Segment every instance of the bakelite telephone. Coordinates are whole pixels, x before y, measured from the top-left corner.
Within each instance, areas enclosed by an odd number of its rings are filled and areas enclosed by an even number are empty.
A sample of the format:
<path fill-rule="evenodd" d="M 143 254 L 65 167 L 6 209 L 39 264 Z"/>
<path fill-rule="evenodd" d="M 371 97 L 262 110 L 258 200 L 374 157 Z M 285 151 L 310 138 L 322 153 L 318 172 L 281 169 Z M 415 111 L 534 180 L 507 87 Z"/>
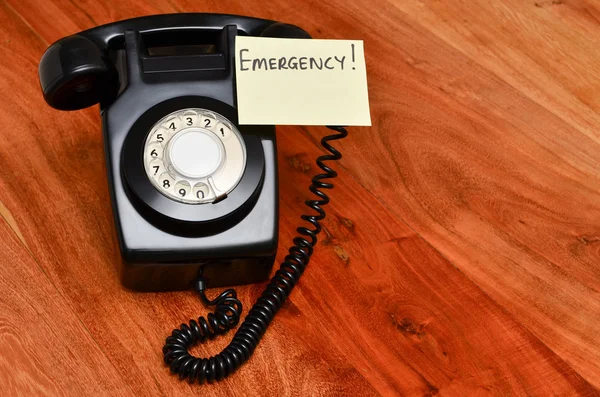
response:
<path fill-rule="evenodd" d="M 235 334 L 231 343 L 218 355 L 208 358 L 196 358 L 187 351 L 194 344 L 225 333 L 239 323 L 242 307 L 234 290 L 227 290 L 211 301 L 205 296 L 205 288 L 258 282 L 268 279 L 274 261 L 278 243 L 278 190 L 275 127 L 267 125 L 251 126 L 237 124 L 234 52 L 236 35 L 310 39 L 310 35 L 299 27 L 268 20 L 230 15 L 208 14 L 172 14 L 137 18 L 104 25 L 58 40 L 47 49 L 40 61 L 39 76 L 44 98 L 49 105 L 60 110 L 77 110 L 100 103 L 110 193 L 118 239 L 123 259 L 120 269 L 122 284 L 134 290 L 157 291 L 196 288 L 204 304 L 215 307 L 214 313 L 182 325 L 167 338 L 163 350 L 165 363 L 183 379 L 201 382 L 219 380 L 231 374 L 249 358 L 268 326 L 306 267 L 321 229 L 319 222 L 326 216 L 322 206 L 330 202 L 323 190 L 334 186 L 324 180 L 337 176 L 323 161 L 340 160 L 341 154 L 328 142 L 346 137 L 347 133 L 344 127 L 327 127 L 336 132 L 322 139 L 322 145 L 330 153 L 317 158 L 317 164 L 324 172 L 313 178 L 310 190 L 319 198 L 305 202 L 315 213 L 301 216 L 311 227 L 298 227 L 298 235 L 280 267 Z"/>

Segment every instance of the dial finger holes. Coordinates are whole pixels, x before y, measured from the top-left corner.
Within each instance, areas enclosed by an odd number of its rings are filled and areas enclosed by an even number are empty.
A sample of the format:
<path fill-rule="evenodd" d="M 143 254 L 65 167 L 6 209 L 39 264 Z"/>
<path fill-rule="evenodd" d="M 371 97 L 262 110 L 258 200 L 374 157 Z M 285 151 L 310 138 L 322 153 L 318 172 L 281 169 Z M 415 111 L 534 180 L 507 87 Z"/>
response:
<path fill-rule="evenodd" d="M 201 115 L 200 120 L 200 127 L 211 130 L 215 129 L 217 122 L 213 115 L 208 113 L 205 113 Z"/>
<path fill-rule="evenodd" d="M 192 111 L 186 111 L 182 116 L 182 120 L 184 127 L 198 126 L 199 124 L 199 118 L 197 113 Z"/>
<path fill-rule="evenodd" d="M 171 134 L 168 129 L 162 128 L 158 128 L 152 135 L 151 139 L 153 142 L 157 142 L 161 144 L 165 144 L 168 140 L 170 138 Z"/>
<path fill-rule="evenodd" d="M 185 181 L 179 181 L 175 184 L 175 188 L 174 190 L 175 194 L 181 197 L 181 198 L 185 198 L 187 196 L 191 193 L 191 188 L 189 182 Z"/>
<path fill-rule="evenodd" d="M 149 162 L 149 165 L 150 173 L 153 177 L 157 177 L 161 175 L 162 175 L 162 173 L 166 171 L 163 161 L 159 159 L 154 159 Z"/>
<path fill-rule="evenodd" d="M 220 139 L 224 141 L 229 139 L 233 134 L 233 133 L 231 129 L 227 124 L 220 122 L 219 122 L 215 128 L 215 132 Z"/>
<path fill-rule="evenodd" d="M 154 143 L 149 144 L 146 149 L 146 154 L 152 159 L 158 158 L 162 158 L 163 156 L 163 148 L 161 144 L 157 142 L 152 142 Z"/>
<path fill-rule="evenodd" d="M 174 180 L 168 173 L 164 172 L 165 173 L 161 174 L 158 181 L 161 188 L 166 191 L 170 191 L 172 189 L 175 182 Z"/>
<path fill-rule="evenodd" d="M 182 126 L 182 121 L 178 118 L 180 117 L 174 117 L 169 119 L 161 125 L 164 128 L 170 131 L 171 135 L 172 134 L 179 130 Z"/>
<path fill-rule="evenodd" d="M 193 190 L 193 194 L 195 198 L 199 200 L 203 200 L 209 197 L 210 191 L 208 185 L 204 183 L 198 183 L 194 186 Z"/>

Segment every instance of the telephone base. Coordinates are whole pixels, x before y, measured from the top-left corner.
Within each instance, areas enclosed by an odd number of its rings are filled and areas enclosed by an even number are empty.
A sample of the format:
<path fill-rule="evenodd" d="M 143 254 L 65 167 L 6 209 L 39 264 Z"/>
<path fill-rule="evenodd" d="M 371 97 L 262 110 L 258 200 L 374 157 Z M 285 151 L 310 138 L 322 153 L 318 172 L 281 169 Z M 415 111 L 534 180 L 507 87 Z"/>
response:
<path fill-rule="evenodd" d="M 201 275 L 211 288 L 256 283 L 268 280 L 275 259 L 274 255 L 266 256 L 251 258 L 218 259 L 192 263 L 134 263 L 123 261 L 120 270 L 121 282 L 127 288 L 138 291 L 147 292 L 159 292 L 163 291 L 190 290 Z"/>

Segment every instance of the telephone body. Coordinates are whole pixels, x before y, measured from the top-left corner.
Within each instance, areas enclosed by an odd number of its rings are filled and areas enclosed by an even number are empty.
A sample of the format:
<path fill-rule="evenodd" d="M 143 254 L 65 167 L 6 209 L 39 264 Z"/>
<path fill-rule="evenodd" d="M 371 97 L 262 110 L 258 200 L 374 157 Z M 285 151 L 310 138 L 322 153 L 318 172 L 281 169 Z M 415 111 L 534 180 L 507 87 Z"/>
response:
<path fill-rule="evenodd" d="M 47 50 L 40 61 L 39 74 L 45 100 L 59 110 L 74 110 L 100 103 L 109 184 L 116 228 L 123 260 L 120 272 L 123 284 L 133 289 L 150 291 L 188 289 L 200 274 L 214 286 L 250 283 L 267 279 L 275 258 L 278 238 L 278 188 L 275 126 L 240 126 L 237 122 L 234 51 L 235 36 L 240 35 L 310 38 L 309 34 L 297 27 L 267 20 L 229 15 L 201 14 L 172 14 L 137 18 L 97 27 L 60 40 Z"/>
<path fill-rule="evenodd" d="M 40 60 L 39 75 L 42 92 L 47 103 L 58 110 L 77 110 L 100 103 L 109 187 L 118 239 L 123 260 L 120 269 L 123 285 L 136 290 L 154 291 L 196 288 L 204 305 L 216 307 L 214 312 L 176 328 L 166 339 L 163 349 L 164 361 L 181 379 L 200 382 L 220 380 L 230 375 L 249 359 L 272 320 L 306 268 L 313 251 L 329 199 L 324 190 L 334 188 L 329 180 L 338 174 L 324 162 L 339 160 L 342 156 L 330 143 L 347 136 L 346 128 L 339 126 L 327 126 L 336 133 L 321 138 L 321 144 L 327 152 L 315 161 L 322 172 L 313 177 L 309 190 L 317 197 L 305 202 L 312 211 L 300 217 L 310 226 L 300 226 L 288 253 L 226 348 L 211 358 L 195 358 L 188 352 L 191 346 L 227 332 L 239 323 L 243 305 L 231 288 L 210 301 L 205 294 L 206 287 L 251 283 L 267 279 L 273 265 L 278 243 L 278 190 L 275 127 L 267 125 L 238 125 L 236 102 L 234 52 L 236 35 L 310 39 L 310 35 L 299 27 L 274 21 L 233 15 L 207 14 L 170 14 L 137 18 L 104 25 L 61 39 L 50 46 Z"/>

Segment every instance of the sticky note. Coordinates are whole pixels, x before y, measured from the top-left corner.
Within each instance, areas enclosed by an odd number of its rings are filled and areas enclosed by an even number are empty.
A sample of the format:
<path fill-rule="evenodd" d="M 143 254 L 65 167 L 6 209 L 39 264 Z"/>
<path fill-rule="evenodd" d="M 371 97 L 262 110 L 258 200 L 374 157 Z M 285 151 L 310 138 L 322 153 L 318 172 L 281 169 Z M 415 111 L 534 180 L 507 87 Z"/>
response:
<path fill-rule="evenodd" d="M 239 123 L 249 125 L 339 125 L 362 126 L 371 125 L 368 97 L 366 69 L 363 42 L 358 40 L 331 40 L 289 39 L 237 36 L 235 47 L 236 79 Z"/>

